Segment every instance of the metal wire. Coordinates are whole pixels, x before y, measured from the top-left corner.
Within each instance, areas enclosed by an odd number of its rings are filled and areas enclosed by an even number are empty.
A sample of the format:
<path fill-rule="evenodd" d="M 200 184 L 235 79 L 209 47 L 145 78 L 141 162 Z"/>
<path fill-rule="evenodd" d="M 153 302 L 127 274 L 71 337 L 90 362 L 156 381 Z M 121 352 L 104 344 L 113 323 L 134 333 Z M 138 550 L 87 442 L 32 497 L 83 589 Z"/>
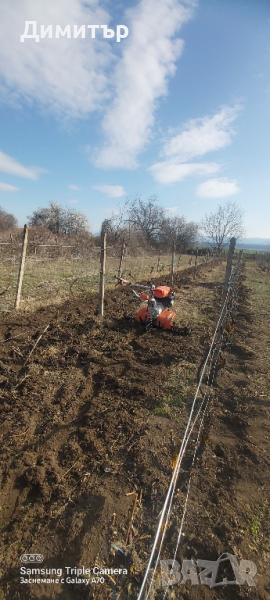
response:
<path fill-rule="evenodd" d="M 192 470 L 194 466 L 195 461 L 199 443 L 201 431 L 203 424 L 207 408 L 209 404 L 211 396 L 212 388 L 215 376 L 215 370 L 218 363 L 219 356 L 220 352 L 219 352 L 215 363 L 212 378 L 210 389 L 208 396 L 199 426 L 194 452 L 190 469 L 190 475 L 187 488 L 187 492 L 183 510 L 183 513 L 177 540 L 174 554 L 173 558 L 172 569 L 173 569 L 176 559 L 177 552 L 180 544 L 183 526 L 185 518 L 187 507 L 190 490 L 192 475 Z M 167 593 L 169 585 L 169 579 L 164 593 L 163 599 L 165 600 Z M 205 394 L 204 398 L 203 403 L 207 394 Z"/>
<path fill-rule="evenodd" d="M 183 451 L 185 444 L 187 435 L 190 425 L 196 402 L 206 368 L 210 356 L 213 348 L 215 339 L 220 326 L 221 319 L 223 315 L 224 307 L 227 302 L 229 291 L 226 296 L 216 328 L 212 340 L 209 351 L 203 366 L 200 378 L 193 401 L 188 421 L 181 446 L 179 452 L 167 494 L 161 514 L 156 534 L 151 553 L 142 584 L 137 600 L 141 600 L 146 583 L 148 575 L 153 558 L 157 545 L 167 507 L 170 500 L 171 494 L 175 488 L 174 484 L 177 479 L 183 456 Z M 163 542 L 165 529 L 165 526 L 161 542 Z M 153 580 L 155 572 L 155 570 L 151 579 Z"/>
<path fill-rule="evenodd" d="M 160 541 L 158 554 L 153 571 L 147 595 L 144 600 L 148 600 L 156 571 L 170 515 L 173 498 L 181 464 L 188 441 L 203 404 L 204 400 L 203 401 L 191 428 L 189 432 L 189 429 L 196 402 L 208 361 L 211 355 L 219 328 L 226 316 L 228 308 L 228 298 L 231 291 L 230 285 L 224 301 L 208 353 L 203 366 L 191 409 L 187 425 L 184 434 L 183 440 L 179 452 L 168 490 L 159 521 L 155 538 L 143 581 L 138 595 L 137 600 L 141 600 L 146 584 L 151 565 L 157 546 L 165 515 L 166 514 L 166 521 L 163 529 L 163 533 Z M 238 279 L 239 265 L 237 265 L 238 268 L 234 274 L 232 285 L 233 289 L 235 287 L 235 283 Z M 209 402 L 210 394 L 206 405 L 207 406 Z M 220 352 L 219 349 L 217 360 L 218 360 Z M 212 364 L 213 356 L 210 364 Z M 202 418 L 201 424 L 202 426 L 203 419 Z M 182 527 L 179 531 L 182 532 Z M 181 532 L 180 534 L 179 543 L 181 536 Z M 206 407 L 204 413 L 205 415 Z M 217 361 L 215 367 L 216 368 Z"/>
<path fill-rule="evenodd" d="M 171 511 L 172 504 L 175 490 L 177 482 L 178 476 L 175 479 L 171 495 L 170 502 L 167 512 L 166 521 L 163 530 L 163 534 L 161 539 L 157 558 L 156 558 L 154 570 L 152 574 L 152 577 L 147 595 L 145 600 L 148 600 L 154 578 L 155 573 L 157 569 L 161 552 L 164 539 L 166 532 Z M 204 397 L 192 425 L 188 434 L 183 448 L 182 457 L 183 458 L 188 442 L 196 422 L 199 415 L 201 411 L 207 393 L 205 393 Z M 208 377 L 207 384 L 208 385 L 211 372 L 212 363 L 213 361 L 214 355 L 213 353 L 209 367 L 209 373 Z M 215 367 L 219 357 L 220 351 L 216 360 Z M 211 388 L 214 380 L 214 374 L 213 375 Z M 180 471 L 180 464 L 179 469 Z"/>
<path fill-rule="evenodd" d="M 183 526 L 185 518 L 190 490 L 192 475 L 192 470 L 194 466 L 195 461 L 199 443 L 200 435 L 201 431 L 207 408 L 209 404 L 211 396 L 212 389 L 215 377 L 215 372 L 218 362 L 221 350 L 219 350 L 213 370 L 211 384 L 210 389 L 205 407 L 202 416 L 197 437 L 196 443 L 191 466 L 190 471 L 190 476 L 187 488 L 187 492 L 183 510 L 183 513 L 179 531 L 174 554 L 173 558 L 172 569 L 173 569 L 176 559 L 177 552 L 180 544 Z M 234 278 L 233 287 L 235 291 L 235 286 L 237 283 L 241 262 L 240 260 L 236 268 L 236 272 Z M 163 600 L 165 600 L 167 593 L 169 585 L 169 579 L 163 596 Z M 228 305 L 225 316 L 230 312 Z M 233 308 L 233 300 L 234 296 L 232 295 L 231 303 Z M 211 370 L 209 375 L 208 380 L 209 381 Z M 211 369 L 211 363 L 209 368 Z M 205 393 L 204 400 L 206 396 Z"/>

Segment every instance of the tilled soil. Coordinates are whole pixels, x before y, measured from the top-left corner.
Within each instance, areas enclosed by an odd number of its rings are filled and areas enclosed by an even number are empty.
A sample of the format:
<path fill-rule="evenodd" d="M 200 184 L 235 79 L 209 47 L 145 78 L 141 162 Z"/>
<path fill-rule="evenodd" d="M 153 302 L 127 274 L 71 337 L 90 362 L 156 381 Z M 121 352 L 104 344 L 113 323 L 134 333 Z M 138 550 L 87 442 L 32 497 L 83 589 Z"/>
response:
<path fill-rule="evenodd" d="M 118 288 L 106 295 L 103 327 L 96 316 L 97 298 L 90 295 L 68 301 L 61 307 L 50 307 L 31 314 L 11 313 L 4 318 L 0 330 L 0 386 L 2 397 L 1 504 L 2 532 L 2 598 L 18 600 L 137 598 L 171 475 L 173 449 L 183 435 L 197 382 L 197 370 L 211 339 L 220 308 L 220 288 L 225 268 L 224 263 L 218 267 L 201 269 L 194 281 L 191 270 L 176 276 L 174 288 L 178 297 L 176 304 L 179 326 L 191 321 L 192 333 L 190 338 L 154 329 L 145 332 L 124 317 L 136 311 L 138 303 L 126 289 Z M 268 569 L 269 559 L 269 452 L 267 387 L 261 373 L 267 372 L 266 339 L 257 335 L 261 327 L 269 327 L 270 309 L 264 306 L 268 316 L 261 316 L 247 281 L 241 285 L 231 348 L 225 366 L 216 378 L 193 473 L 186 519 L 177 560 L 203 558 L 215 561 L 225 551 L 255 562 L 258 568 L 256 587 L 224 586 L 211 590 L 206 586 L 185 584 L 170 587 L 168 598 L 244 598 L 252 593 L 253 598 L 264 600 L 270 597 Z M 63 570 L 67 567 L 93 568 L 95 564 L 108 568 L 127 568 L 128 575 L 107 575 L 105 582 L 29 584 L 20 582 L 20 555 L 31 553 L 43 554 L 44 562 L 33 567 Z M 177 493 L 161 557 L 172 559 L 187 490 L 193 452 L 191 440 L 179 479 Z M 156 582 L 154 597 L 163 597 Z M 259 273 L 266 283 L 267 273 Z"/>

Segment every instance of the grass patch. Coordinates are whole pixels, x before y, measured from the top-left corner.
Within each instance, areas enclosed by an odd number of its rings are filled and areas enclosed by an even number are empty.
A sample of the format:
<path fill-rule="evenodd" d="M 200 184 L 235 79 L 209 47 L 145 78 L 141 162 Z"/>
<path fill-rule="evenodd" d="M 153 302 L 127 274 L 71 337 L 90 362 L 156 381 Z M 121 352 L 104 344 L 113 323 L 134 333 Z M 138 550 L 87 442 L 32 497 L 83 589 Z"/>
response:
<path fill-rule="evenodd" d="M 172 418 L 173 416 L 171 408 L 164 398 L 154 410 L 153 413 L 155 415 L 163 416 L 167 417 Z"/>
<path fill-rule="evenodd" d="M 251 310 L 254 315 L 253 323 L 252 323 L 254 334 L 253 350 L 255 351 L 258 358 L 258 363 L 261 368 L 256 373 L 253 377 L 253 385 L 255 395 L 261 395 L 261 397 L 269 398 L 269 387 L 270 377 L 269 379 L 270 365 L 269 353 L 270 345 L 269 341 L 270 335 L 270 315 L 269 308 L 270 286 L 270 275 L 259 268 L 258 262 L 254 260 L 246 263 L 246 278 L 245 283 L 249 289 L 249 301 Z M 268 352 L 264 351 L 268 348 Z"/>
<path fill-rule="evenodd" d="M 250 522 L 250 529 L 251 533 L 254 538 L 264 538 L 265 534 L 264 527 L 264 522 L 267 521 L 269 527 L 269 520 L 270 516 L 268 507 L 266 502 L 264 502 L 255 512 L 255 513 Z M 268 545 L 270 541 L 268 538 Z"/>
<path fill-rule="evenodd" d="M 258 265 L 257 261 L 246 262 L 246 281 L 248 285 L 253 291 L 253 296 L 252 301 L 257 305 L 259 310 L 265 310 L 266 305 L 269 301 L 270 281 L 270 277 L 268 273 L 261 270 Z"/>
<path fill-rule="evenodd" d="M 182 409 L 189 405 L 193 398 L 196 387 L 196 370 L 194 364 L 185 362 L 181 362 L 170 370 L 170 375 L 162 390 L 162 396 L 159 403 L 153 411 L 153 414 L 177 419 Z"/>

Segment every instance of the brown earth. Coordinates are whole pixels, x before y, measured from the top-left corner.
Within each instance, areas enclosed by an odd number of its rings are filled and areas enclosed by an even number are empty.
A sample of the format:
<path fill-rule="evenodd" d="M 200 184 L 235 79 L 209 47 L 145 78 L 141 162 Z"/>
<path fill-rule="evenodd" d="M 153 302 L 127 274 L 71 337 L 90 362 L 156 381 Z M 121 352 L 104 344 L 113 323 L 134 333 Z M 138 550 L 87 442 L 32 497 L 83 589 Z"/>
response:
<path fill-rule="evenodd" d="M 179 441 L 183 435 L 197 383 L 197 370 L 211 339 L 220 309 L 220 288 L 225 268 L 224 263 L 211 270 L 208 265 L 193 281 L 192 272 L 183 272 L 176 277 L 174 288 L 178 298 L 176 305 L 179 325 L 191 322 L 192 334 L 189 338 L 153 329 L 147 332 L 132 325 L 123 315 L 135 312 L 138 304 L 126 289 L 118 288 L 106 296 L 103 328 L 95 315 L 98 299 L 90 295 L 67 302 L 61 307 L 47 307 L 34 313 L 10 313 L 4 317 L 0 329 L 0 386 L 2 398 L 1 500 L 2 540 L 1 551 L 2 599 L 18 600 L 135 599 L 138 593 L 172 472 L 172 439 Z M 270 554 L 269 477 L 269 354 L 269 331 L 270 309 L 261 292 L 261 288 L 269 294 L 269 274 L 262 273 L 252 261 L 247 267 L 247 279 L 241 284 L 231 347 L 225 366 L 216 379 L 193 474 L 183 537 L 177 557 L 179 561 L 192 558 L 215 560 L 225 551 L 255 562 L 258 568 L 256 587 L 224 586 L 211 590 L 206 586 L 177 585 L 170 588 L 169 598 L 185 599 L 245 598 L 250 595 L 257 600 L 270 599 L 270 579 L 267 570 Z M 129 575 L 105 579 L 105 584 L 20 584 L 20 556 L 24 553 L 44 554 L 44 563 L 25 566 L 55 569 L 69 567 L 93 568 L 96 563 L 108 568 L 126 567 Z M 192 439 L 184 460 L 162 558 L 173 558 L 186 493 L 194 447 Z M 156 598 L 163 597 L 157 585 Z M 134 506 L 135 492 L 139 498 Z"/>

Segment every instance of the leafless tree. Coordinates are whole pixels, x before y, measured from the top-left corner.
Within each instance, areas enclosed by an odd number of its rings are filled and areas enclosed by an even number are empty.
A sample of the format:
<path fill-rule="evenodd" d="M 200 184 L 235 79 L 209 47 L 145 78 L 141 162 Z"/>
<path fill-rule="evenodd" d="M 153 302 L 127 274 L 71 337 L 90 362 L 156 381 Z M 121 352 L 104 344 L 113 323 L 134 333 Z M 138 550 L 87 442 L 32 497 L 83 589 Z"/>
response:
<path fill-rule="evenodd" d="M 167 250 L 172 248 L 172 242 L 175 242 L 177 251 L 182 252 L 189 246 L 193 245 L 197 238 L 199 226 L 195 223 L 186 221 L 185 217 L 181 216 L 169 217 L 166 209 L 158 204 L 156 196 L 152 196 L 147 200 L 143 200 L 139 197 L 132 199 L 128 199 L 122 207 L 120 206 L 110 219 L 103 220 L 101 232 L 107 231 L 107 239 L 109 243 L 115 245 L 124 238 L 127 242 L 130 249 L 134 247 L 135 251 L 138 247 L 146 249 L 161 247 Z"/>
<path fill-rule="evenodd" d="M 156 244 L 160 242 L 161 236 L 162 225 L 166 217 L 165 209 L 157 204 L 157 200 L 156 196 L 151 196 L 146 202 L 139 198 L 128 200 L 127 205 L 129 227 L 141 233 L 144 237 L 147 243 L 152 244 Z"/>
<path fill-rule="evenodd" d="M 67 209 L 63 207 L 56 202 L 50 202 L 49 207 L 47 208 L 40 208 L 34 211 L 32 215 L 28 217 L 30 226 L 39 226 L 46 227 L 51 232 L 57 235 L 64 234 L 73 236 L 88 232 L 89 232 L 90 228 L 88 220 L 84 214 L 72 209 Z"/>
<path fill-rule="evenodd" d="M 89 232 L 90 226 L 87 217 L 82 213 L 76 210 L 68 209 L 65 213 L 65 220 L 64 227 L 66 230 L 66 234 L 74 236 L 79 235 L 83 233 Z"/>
<path fill-rule="evenodd" d="M 205 215 L 201 222 L 201 231 L 205 234 L 208 244 L 219 252 L 225 247 L 227 246 L 231 237 L 235 237 L 237 239 L 244 235 L 243 217 L 244 213 L 237 205 L 236 203 L 228 201 L 225 205 L 219 205 L 216 213 L 212 213 L 209 215 Z"/>
<path fill-rule="evenodd" d="M 162 245 L 166 248 L 171 248 L 174 241 L 176 244 L 176 251 L 181 253 L 185 251 L 189 247 L 195 244 L 197 239 L 199 228 L 198 224 L 191 222 L 187 222 L 184 216 L 177 216 L 173 217 L 169 217 L 165 219 L 162 225 L 162 229 L 161 234 Z"/>
<path fill-rule="evenodd" d="M 5 211 L 0 207 L 0 231 L 6 231 L 15 227 L 18 225 L 17 220 L 14 216 L 13 214 L 8 213 Z"/>
<path fill-rule="evenodd" d="M 119 206 L 109 219 L 105 219 L 102 224 L 101 233 L 106 230 L 108 243 L 116 244 L 124 238 L 129 244 L 129 246 L 138 245 L 153 244 L 159 242 L 162 225 L 165 215 L 165 211 L 162 207 L 158 206 L 156 197 L 151 197 L 146 201 L 137 197 L 133 199 L 127 199 L 123 206 Z"/>

